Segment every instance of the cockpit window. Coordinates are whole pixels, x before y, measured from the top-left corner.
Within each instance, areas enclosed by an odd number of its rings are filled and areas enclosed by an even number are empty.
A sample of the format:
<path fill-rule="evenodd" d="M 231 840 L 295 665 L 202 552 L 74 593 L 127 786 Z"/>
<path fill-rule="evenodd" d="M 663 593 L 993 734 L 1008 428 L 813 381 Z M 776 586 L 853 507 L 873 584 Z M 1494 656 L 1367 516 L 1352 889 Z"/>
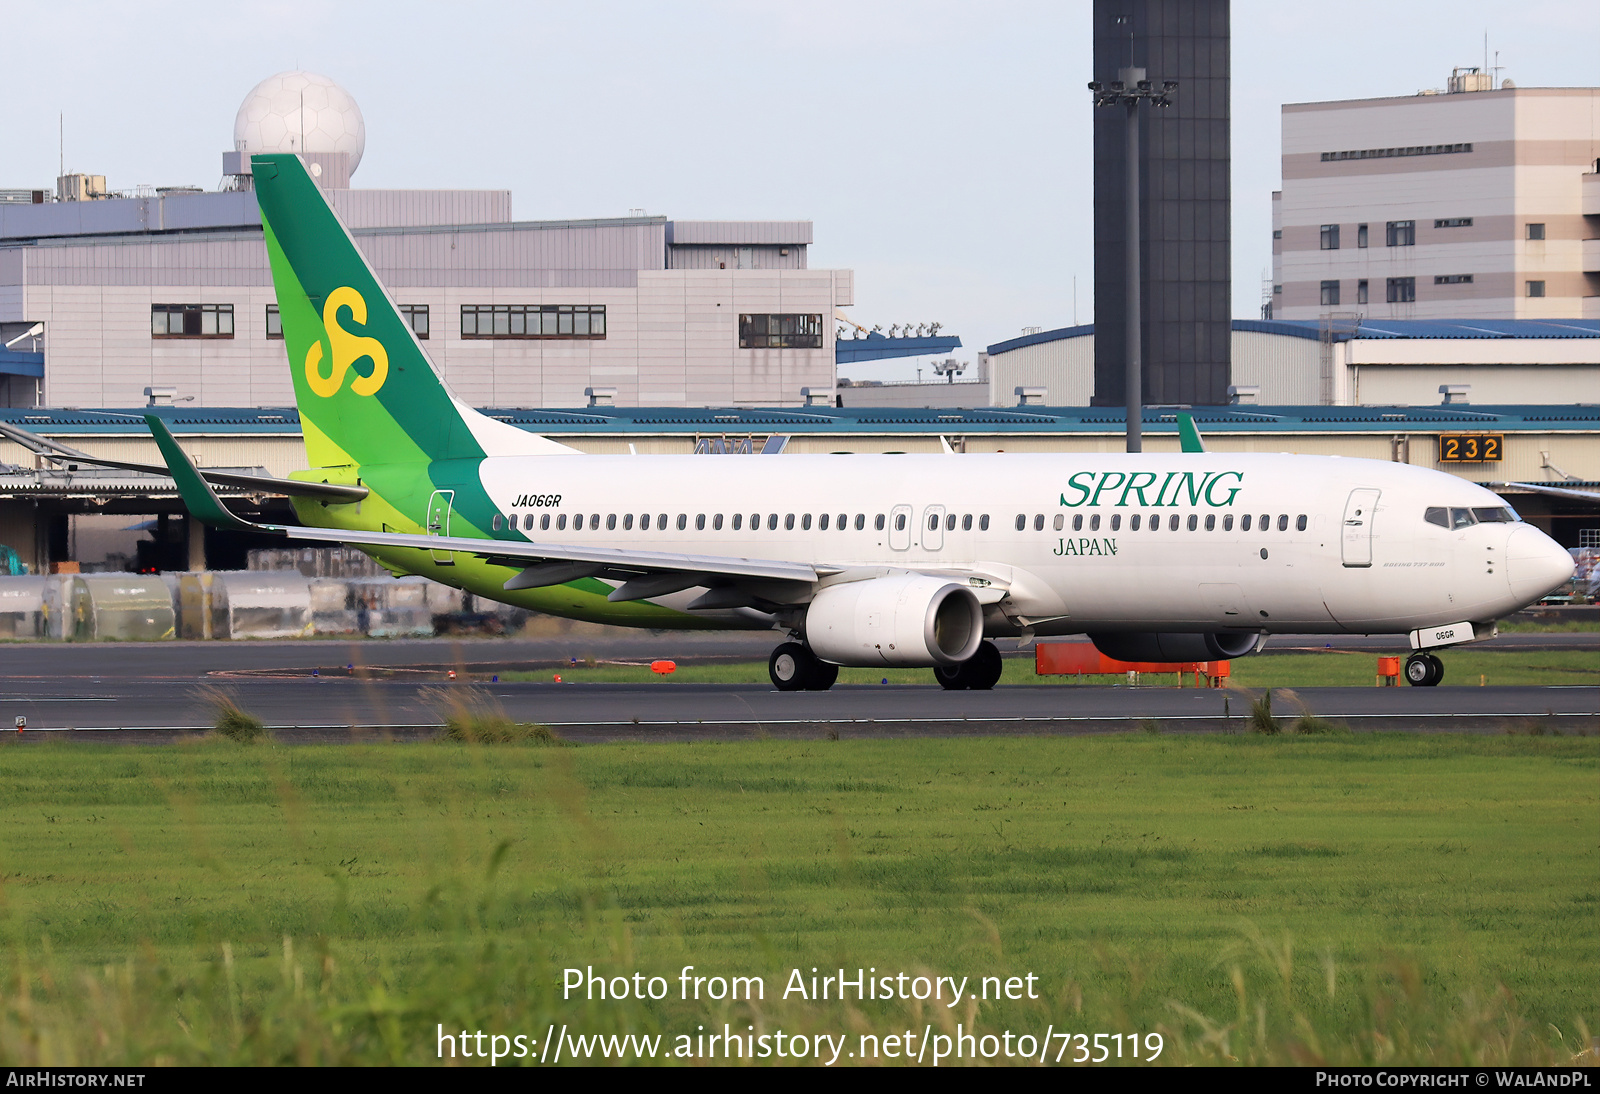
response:
<path fill-rule="evenodd" d="M 1428 507 L 1425 511 L 1425 521 L 1446 529 L 1450 527 L 1448 509 L 1441 507 Z"/>
<path fill-rule="evenodd" d="M 1513 511 L 1505 507 L 1476 507 L 1471 510 L 1478 523 L 1509 523 L 1516 522 L 1517 518 Z"/>
<path fill-rule="evenodd" d="M 1452 508 L 1450 512 L 1451 526 L 1452 530 L 1466 528 L 1476 523 L 1471 509 L 1465 508 Z"/>

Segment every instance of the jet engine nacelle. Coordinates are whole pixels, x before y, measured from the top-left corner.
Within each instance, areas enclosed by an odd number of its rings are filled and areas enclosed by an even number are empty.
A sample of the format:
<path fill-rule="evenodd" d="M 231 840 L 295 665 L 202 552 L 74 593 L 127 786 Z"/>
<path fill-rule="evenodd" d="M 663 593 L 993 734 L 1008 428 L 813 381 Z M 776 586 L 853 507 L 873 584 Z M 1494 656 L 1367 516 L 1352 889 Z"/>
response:
<path fill-rule="evenodd" d="M 812 651 L 829 663 L 859 667 L 952 665 L 967 660 L 976 653 L 983 636 L 983 611 L 972 589 L 944 578 L 907 574 L 837 584 L 819 590 L 809 606 L 805 620 L 805 637 Z"/>
<path fill-rule="evenodd" d="M 1257 632 L 1181 633 L 1094 633 L 1088 636 L 1099 651 L 1106 656 L 1120 661 L 1141 662 L 1188 662 L 1231 659 L 1254 653 L 1261 639 Z"/>

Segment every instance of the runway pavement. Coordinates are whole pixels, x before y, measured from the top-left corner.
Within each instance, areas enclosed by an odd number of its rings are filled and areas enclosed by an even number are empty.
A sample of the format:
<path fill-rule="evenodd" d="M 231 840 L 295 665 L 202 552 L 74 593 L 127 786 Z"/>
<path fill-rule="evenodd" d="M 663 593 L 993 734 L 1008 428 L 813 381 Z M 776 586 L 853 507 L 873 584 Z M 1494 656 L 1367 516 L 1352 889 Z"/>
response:
<path fill-rule="evenodd" d="M 432 737 L 461 686 L 443 679 L 449 668 L 480 677 L 507 669 L 552 666 L 572 658 L 762 661 L 773 643 L 771 634 L 625 634 L 621 637 L 404 641 L 349 643 L 320 642 L 9 645 L 0 650 L 6 672 L 0 683 L 0 727 L 25 716 L 27 733 L 0 733 L 7 742 L 36 740 L 66 730 L 73 739 L 157 742 L 202 732 L 213 720 L 202 686 L 225 686 L 286 740 L 350 740 L 373 736 Z M 515 720 L 545 723 L 573 741 L 701 738 L 1101 733 L 1129 731 L 1152 719 L 1171 732 L 1242 732 L 1249 697 L 1222 690 L 1058 685 L 1012 686 L 989 692 L 946 692 L 934 686 L 840 686 L 826 693 L 782 693 L 759 685 L 502 683 L 479 688 Z M 1600 687 L 1446 687 L 1432 688 L 1308 688 L 1298 693 L 1306 709 L 1358 731 L 1543 732 L 1600 733 Z M 1600 634 L 1506 635 L 1494 644 L 1520 647 L 1600 649 Z M 1324 648 L 1327 638 L 1275 638 L 1281 648 Z M 1283 717 L 1299 714 L 1294 700 L 1280 694 L 1275 710 Z"/>

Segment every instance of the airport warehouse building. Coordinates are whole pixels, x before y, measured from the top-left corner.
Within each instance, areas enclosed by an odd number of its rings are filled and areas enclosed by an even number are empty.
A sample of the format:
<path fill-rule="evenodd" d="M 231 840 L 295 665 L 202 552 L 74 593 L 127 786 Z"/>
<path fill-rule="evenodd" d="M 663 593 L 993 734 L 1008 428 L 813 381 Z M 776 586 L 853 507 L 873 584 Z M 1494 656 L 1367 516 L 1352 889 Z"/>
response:
<path fill-rule="evenodd" d="M 1422 406 L 1444 402 L 1504 405 L 1526 402 L 1600 404 L 1600 319 L 1500 320 L 1356 320 L 1233 320 L 1230 401 L 1295 406 Z M 1019 388 L 1031 393 L 1023 397 L 1053 404 L 1086 405 L 1094 387 L 1095 327 L 1091 324 L 1032 333 L 987 347 L 990 404 L 1016 403 Z"/>
<path fill-rule="evenodd" d="M 582 406 L 595 388 L 631 405 L 793 405 L 806 387 L 831 388 L 834 382 L 835 307 L 852 304 L 852 271 L 807 269 L 811 222 L 705 222 L 646 216 L 600 220 L 512 222 L 509 191 L 329 190 L 330 199 L 453 391 L 476 405 Z M 280 405 L 294 401 L 255 195 L 247 190 L 0 206 L 0 329 L 6 342 L 42 324 L 42 330 L 4 355 L 0 402 L 12 406 L 123 406 L 143 404 L 149 387 L 163 398 L 205 406 Z"/>
<path fill-rule="evenodd" d="M 1335 407 L 1250 405 L 1193 409 L 1194 416 L 1212 451 L 1295 452 L 1398 461 L 1448 472 L 1500 491 L 1531 521 L 1571 547 L 1600 534 L 1600 510 L 1592 500 L 1548 496 L 1503 483 L 1530 483 L 1593 491 L 1600 486 L 1600 406 Z M 851 453 L 932 453 L 1025 452 L 1099 453 L 1123 451 L 1124 425 L 1121 408 L 1028 407 L 914 410 L 880 408 L 724 409 L 597 407 L 577 410 L 487 410 L 496 418 L 591 453 L 683 454 L 688 459 L 768 459 L 794 453 L 838 454 L 837 476 L 849 476 Z M 245 550 L 282 543 L 202 530 L 187 518 L 170 479 L 106 469 L 41 467 L 37 456 L 9 439 L 0 442 L 0 538 L 33 573 L 70 559 L 95 564 L 81 546 L 84 521 L 124 528 L 136 514 L 157 516 L 150 528 L 160 569 L 243 568 Z M 202 467 L 263 470 L 280 476 L 305 465 L 297 411 L 284 409 L 161 408 L 162 416 Z M 101 457 L 133 462 L 159 462 L 159 453 L 141 418 L 145 408 L 98 411 L 4 409 L 0 421 Z M 1144 415 L 1147 451 L 1178 450 L 1176 408 L 1150 407 Z M 243 515 L 292 520 L 285 499 L 222 491 Z"/>

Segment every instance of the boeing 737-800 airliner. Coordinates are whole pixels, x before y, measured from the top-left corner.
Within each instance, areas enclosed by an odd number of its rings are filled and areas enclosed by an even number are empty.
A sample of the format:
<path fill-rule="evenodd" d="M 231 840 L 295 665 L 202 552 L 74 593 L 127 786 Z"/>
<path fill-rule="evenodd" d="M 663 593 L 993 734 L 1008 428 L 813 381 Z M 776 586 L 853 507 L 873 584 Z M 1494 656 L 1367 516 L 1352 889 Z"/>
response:
<path fill-rule="evenodd" d="M 296 156 L 261 155 L 251 161 L 310 467 L 271 486 L 290 495 L 305 527 L 246 525 L 220 504 L 209 483 L 244 479 L 196 470 L 158 416 L 147 419 L 192 512 L 212 524 L 270 531 L 296 540 L 357 545 L 397 573 L 413 573 L 540 612 L 606 623 L 659 628 L 762 628 L 788 632 L 771 657 L 771 678 L 781 690 L 828 688 L 842 666 L 929 666 L 947 688 L 991 688 L 1001 668 L 993 638 L 1087 633 L 1104 653 L 1129 660 L 1184 660 L 1247 655 L 1274 632 L 1409 634 L 1411 683 L 1436 684 L 1443 670 L 1427 650 L 1492 634 L 1495 620 L 1538 599 L 1572 575 L 1570 555 L 1485 489 L 1432 470 L 1368 460 L 1256 454 L 782 456 L 778 459 L 587 455 L 478 413 L 448 393 L 404 319 Z"/>

